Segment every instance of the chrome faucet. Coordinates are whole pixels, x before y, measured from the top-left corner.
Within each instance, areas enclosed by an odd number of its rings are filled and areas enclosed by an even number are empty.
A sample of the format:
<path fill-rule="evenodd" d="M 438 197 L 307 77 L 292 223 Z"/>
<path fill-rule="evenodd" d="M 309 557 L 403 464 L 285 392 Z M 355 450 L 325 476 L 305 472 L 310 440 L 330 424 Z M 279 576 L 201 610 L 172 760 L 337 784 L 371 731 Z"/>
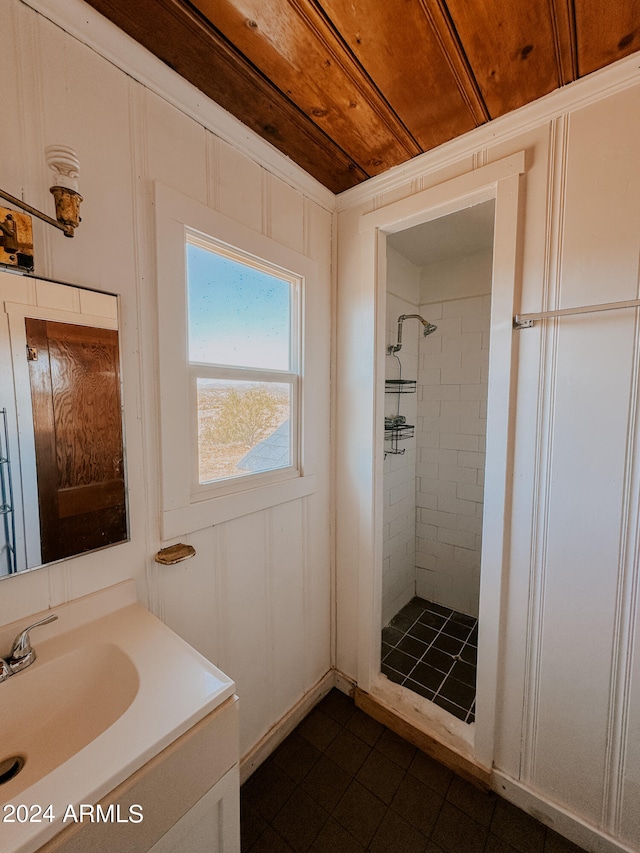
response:
<path fill-rule="evenodd" d="M 31 665 L 36 660 L 36 652 L 31 645 L 29 633 L 32 629 L 42 625 L 47 624 L 59 618 L 56 614 L 52 614 L 47 617 L 29 626 L 20 633 L 15 639 L 12 645 L 11 652 L 7 658 L 0 658 L 0 683 L 12 675 L 17 673 Z"/>

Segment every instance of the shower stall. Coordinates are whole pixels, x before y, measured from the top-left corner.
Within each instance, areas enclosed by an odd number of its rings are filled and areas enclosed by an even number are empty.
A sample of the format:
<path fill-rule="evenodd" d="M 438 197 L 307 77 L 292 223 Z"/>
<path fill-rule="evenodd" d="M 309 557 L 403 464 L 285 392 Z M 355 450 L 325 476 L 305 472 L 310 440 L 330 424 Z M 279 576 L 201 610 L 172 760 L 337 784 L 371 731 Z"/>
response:
<path fill-rule="evenodd" d="M 381 671 L 389 679 L 431 701 L 468 724 L 474 722 L 477 647 L 484 496 L 484 450 L 486 430 L 494 204 L 488 202 L 387 238 L 387 273 L 385 409 Z"/>

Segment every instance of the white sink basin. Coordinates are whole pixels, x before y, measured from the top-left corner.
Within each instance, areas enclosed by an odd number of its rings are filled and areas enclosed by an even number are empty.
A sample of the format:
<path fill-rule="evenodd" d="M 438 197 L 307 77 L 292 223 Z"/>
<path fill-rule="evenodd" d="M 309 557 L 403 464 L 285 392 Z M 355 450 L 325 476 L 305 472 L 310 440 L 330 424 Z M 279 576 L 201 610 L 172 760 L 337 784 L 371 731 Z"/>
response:
<path fill-rule="evenodd" d="M 29 668 L 1 684 L 0 705 L 0 760 L 19 755 L 25 762 L 22 770 L 10 781 L 0 786 L 0 794 L 3 801 L 20 793 L 81 750 L 119 719 L 132 703 L 138 691 L 140 680 L 136 669 L 129 656 L 119 647 L 111 643 L 100 642 L 72 651 L 63 651 L 64 643 L 52 639 Z"/>
<path fill-rule="evenodd" d="M 59 620 L 35 629 L 30 638 L 38 656 L 31 666 L 0 684 L 0 762 L 18 755 L 25 763 L 19 773 L 0 786 L 4 822 L 0 822 L 0 850 L 4 853 L 32 853 L 65 826 L 62 821 L 68 806 L 95 803 L 233 694 L 235 687 L 231 680 L 136 602 L 134 583 L 130 581 L 53 609 Z M 12 805 L 48 807 L 53 820 L 5 822 Z M 0 629 L 0 651 L 6 655 L 13 635 L 45 614 L 37 614 Z"/>

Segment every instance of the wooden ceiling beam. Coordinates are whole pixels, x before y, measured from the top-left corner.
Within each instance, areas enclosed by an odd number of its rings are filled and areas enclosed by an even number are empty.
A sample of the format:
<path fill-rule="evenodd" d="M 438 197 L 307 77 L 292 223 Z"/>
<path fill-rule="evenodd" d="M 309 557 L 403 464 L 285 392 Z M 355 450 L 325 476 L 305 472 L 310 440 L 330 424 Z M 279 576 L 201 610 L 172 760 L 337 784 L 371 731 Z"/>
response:
<path fill-rule="evenodd" d="M 212 27 L 179 0 L 136 0 L 135 4 L 127 0 L 87 0 L 88 3 L 216 102 L 297 163 L 329 189 L 336 193 L 356 185 L 370 176 L 244 58 Z"/>

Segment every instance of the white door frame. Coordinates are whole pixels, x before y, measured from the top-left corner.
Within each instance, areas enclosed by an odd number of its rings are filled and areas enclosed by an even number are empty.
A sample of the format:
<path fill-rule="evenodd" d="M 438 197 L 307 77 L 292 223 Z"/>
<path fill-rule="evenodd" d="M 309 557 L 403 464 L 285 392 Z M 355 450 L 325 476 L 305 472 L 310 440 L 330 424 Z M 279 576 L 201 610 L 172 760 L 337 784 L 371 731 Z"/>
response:
<path fill-rule="evenodd" d="M 367 316 L 371 318 L 374 344 L 371 402 L 374 428 L 359 437 L 361 459 L 368 453 L 372 466 L 361 494 L 358 558 L 358 687 L 431 736 L 470 758 L 474 763 L 490 769 L 493 757 L 501 615 L 501 589 L 508 570 L 508 557 L 511 463 L 511 436 L 509 410 L 514 376 L 513 341 L 514 296 L 518 265 L 518 214 L 520 177 L 525 171 L 525 153 L 521 151 L 361 216 L 360 222 L 361 292 L 369 302 Z M 482 547 L 476 723 L 468 726 L 434 704 L 394 684 L 380 674 L 380 655 L 383 475 L 385 345 L 386 236 L 491 199 L 495 199 L 495 218 L 488 398 L 485 496 Z"/>

